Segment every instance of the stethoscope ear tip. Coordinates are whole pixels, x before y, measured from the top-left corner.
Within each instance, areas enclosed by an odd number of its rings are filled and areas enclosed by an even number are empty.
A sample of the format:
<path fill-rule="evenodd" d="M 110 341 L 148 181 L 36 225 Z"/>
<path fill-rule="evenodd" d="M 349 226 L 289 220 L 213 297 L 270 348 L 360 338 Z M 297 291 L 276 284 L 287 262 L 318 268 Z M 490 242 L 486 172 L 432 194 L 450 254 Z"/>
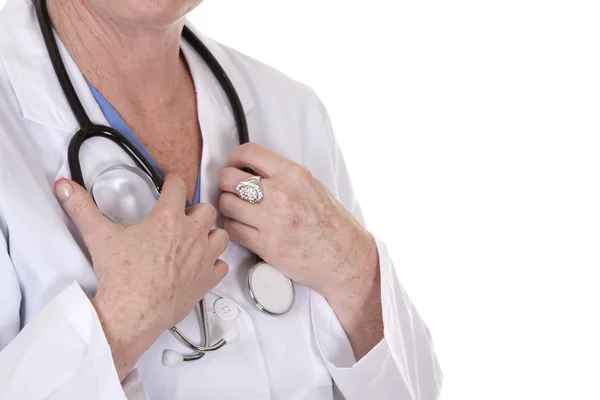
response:
<path fill-rule="evenodd" d="M 170 367 L 174 367 L 180 364 L 184 361 L 184 357 L 182 354 L 172 350 L 165 350 L 163 353 L 162 361 L 164 366 Z"/>

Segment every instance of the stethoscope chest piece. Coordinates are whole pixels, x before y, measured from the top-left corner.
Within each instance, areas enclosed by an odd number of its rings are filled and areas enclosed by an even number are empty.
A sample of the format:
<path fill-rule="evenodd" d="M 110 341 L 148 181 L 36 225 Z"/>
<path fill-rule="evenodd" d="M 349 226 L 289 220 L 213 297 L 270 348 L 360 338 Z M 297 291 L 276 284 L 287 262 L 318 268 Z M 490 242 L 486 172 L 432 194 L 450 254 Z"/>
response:
<path fill-rule="evenodd" d="M 259 309 L 271 315 L 281 315 L 290 311 L 293 306 L 295 299 L 295 291 L 294 286 L 291 280 L 279 271 L 267 263 L 261 261 L 256 264 L 249 270 L 248 277 L 248 286 L 252 298 Z"/>
<path fill-rule="evenodd" d="M 103 171 L 93 182 L 89 190 L 99 209 L 103 214 L 114 222 L 124 226 L 130 226 L 139 224 L 157 203 L 159 195 L 158 191 L 148 174 L 138 168 L 127 165 L 115 165 Z"/>
<path fill-rule="evenodd" d="M 80 128 L 70 141 L 67 156 L 71 177 L 75 182 L 88 189 L 102 213 L 113 221 L 125 226 L 139 224 L 157 202 L 163 182 L 163 177 L 142 151 L 135 146 L 125 135 L 112 127 L 99 125 L 92 122 L 78 96 L 64 64 L 54 32 L 46 0 L 38 0 L 36 4 L 36 12 L 43 37 L 56 75 Z M 292 281 L 272 266 L 264 262 L 259 262 L 250 269 L 248 276 L 248 285 L 251 296 L 258 308 L 271 315 L 282 315 L 291 310 L 295 300 L 295 290 Z M 136 167 L 125 165 L 115 165 L 106 169 L 100 173 L 88 188 L 84 180 L 81 162 L 79 156 L 82 145 L 87 139 L 98 137 L 110 140 L 121 148 L 135 163 Z M 193 352 L 185 355 L 172 350 L 165 350 L 163 357 L 163 364 L 172 366 L 182 362 L 201 359 L 206 353 L 215 351 L 237 339 L 238 333 L 235 329 L 226 330 L 221 339 L 213 343 L 211 339 L 206 303 L 202 299 L 197 306 L 203 339 L 202 345 L 195 343 L 175 326 L 169 329 L 176 339 Z M 188 27 L 184 27 L 182 37 L 190 43 L 208 66 L 221 86 L 230 103 L 238 133 L 240 145 L 249 142 L 248 126 L 243 105 L 232 83 L 218 61 L 196 35 Z"/>

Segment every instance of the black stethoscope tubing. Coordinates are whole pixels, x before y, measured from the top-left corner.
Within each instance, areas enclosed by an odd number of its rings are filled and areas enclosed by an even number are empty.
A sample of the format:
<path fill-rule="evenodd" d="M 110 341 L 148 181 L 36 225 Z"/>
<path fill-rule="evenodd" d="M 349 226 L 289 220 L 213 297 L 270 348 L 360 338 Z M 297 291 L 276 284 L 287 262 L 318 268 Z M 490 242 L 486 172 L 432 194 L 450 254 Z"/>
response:
<path fill-rule="evenodd" d="M 76 92 L 62 59 L 52 26 L 46 0 L 38 0 L 35 7 L 39 24 L 49 56 L 58 80 L 70 107 L 80 127 L 70 141 L 67 154 L 67 158 L 72 180 L 87 189 L 84 180 L 79 156 L 82 144 L 87 140 L 94 137 L 101 137 L 110 140 L 119 146 L 128 156 L 132 158 L 137 166 L 147 173 L 159 194 L 163 184 L 163 178 L 136 146 L 131 143 L 122 133 L 112 127 L 95 124 L 91 121 Z M 194 33 L 185 25 L 181 35 L 202 58 L 218 81 L 226 95 L 231 106 L 241 145 L 249 142 L 249 136 L 247 122 L 243 106 L 235 88 L 224 70 L 215 57 Z M 176 327 L 170 328 L 173 335 L 195 353 L 189 355 L 180 355 L 182 361 L 191 361 L 201 358 L 207 352 L 217 350 L 228 342 L 223 338 L 212 346 L 208 342 L 207 314 L 205 302 L 201 300 L 199 304 L 201 308 L 202 321 L 204 328 L 204 346 L 199 346 L 193 343 Z M 254 295 L 250 279 L 253 270 L 260 262 L 250 269 L 248 284 L 250 293 L 259 308 L 267 313 L 275 315 L 261 305 Z M 295 292 L 293 285 L 289 279 L 292 290 L 292 296 Z M 248 167 L 243 170 L 252 173 Z M 293 302 L 285 312 L 290 310 Z"/>
<path fill-rule="evenodd" d="M 72 180 L 86 188 L 79 158 L 80 148 L 85 141 L 93 137 L 102 137 L 110 140 L 116 144 L 129 156 L 133 159 L 137 166 L 146 172 L 150 177 L 159 193 L 162 189 L 163 179 L 158 172 L 136 147 L 121 133 L 112 127 L 94 124 L 87 114 L 75 90 L 62 59 L 52 26 L 46 0 L 37 0 L 36 5 L 36 12 L 39 24 L 50 59 L 61 87 L 73 113 L 81 129 L 72 137 L 68 150 L 68 163 Z M 218 81 L 226 95 L 230 103 L 237 128 L 240 145 L 249 142 L 249 136 L 247 122 L 243 106 L 234 86 L 219 62 L 204 44 L 188 27 L 184 26 L 182 36 L 202 58 Z"/>

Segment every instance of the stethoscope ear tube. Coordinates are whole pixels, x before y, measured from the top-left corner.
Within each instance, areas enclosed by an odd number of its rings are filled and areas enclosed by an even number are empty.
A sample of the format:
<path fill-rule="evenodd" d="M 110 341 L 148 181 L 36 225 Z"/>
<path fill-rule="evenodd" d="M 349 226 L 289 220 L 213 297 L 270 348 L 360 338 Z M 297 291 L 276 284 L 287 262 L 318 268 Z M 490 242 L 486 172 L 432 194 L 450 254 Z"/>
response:
<path fill-rule="evenodd" d="M 137 166 L 146 172 L 151 178 L 160 194 L 162 187 L 163 179 L 153 166 L 146 159 L 141 153 L 126 137 L 116 130 L 110 127 L 93 124 L 86 112 L 74 88 L 62 59 L 51 23 L 46 0 L 38 0 L 35 6 L 41 31 L 54 69 L 59 82 L 72 111 L 80 126 L 80 130 L 73 137 L 69 145 L 67 157 L 72 180 L 87 189 L 84 180 L 79 155 L 82 144 L 88 139 L 94 137 L 102 137 L 110 140 L 119 146 L 127 155 L 133 159 Z"/>
<path fill-rule="evenodd" d="M 76 93 L 62 59 L 54 34 L 48 9 L 46 0 L 37 0 L 35 6 L 39 24 L 46 46 L 51 61 L 58 80 L 69 104 L 71 109 L 81 128 L 89 127 L 93 125 Z"/>
<path fill-rule="evenodd" d="M 201 40 L 193 33 L 189 27 L 184 26 L 182 34 L 183 38 L 191 45 L 202 58 L 218 81 L 226 95 L 230 103 L 237 128 L 240 146 L 241 145 L 249 142 L 249 136 L 247 122 L 241 101 L 233 84 L 218 61 Z"/>
<path fill-rule="evenodd" d="M 101 137 L 110 140 L 119 146 L 152 181 L 159 194 L 162 190 L 163 178 L 138 148 L 116 129 L 107 126 L 97 125 L 91 121 L 74 88 L 62 59 L 47 7 L 47 0 L 37 0 L 35 7 L 42 35 L 52 64 L 58 80 L 70 107 L 80 127 L 79 131 L 73 136 L 68 147 L 67 160 L 72 179 L 87 190 L 80 161 L 80 154 L 83 143 L 90 138 Z M 233 84 L 218 61 L 204 44 L 188 27 L 184 26 L 182 36 L 203 59 L 220 84 L 230 103 L 238 134 L 240 146 L 249 142 L 248 126 L 243 105 Z M 205 303 L 203 299 L 199 304 L 204 334 L 204 342 L 202 346 L 195 344 L 176 327 L 170 329 L 171 333 L 183 344 L 194 352 L 186 356 L 171 350 L 164 353 L 163 362 L 167 365 L 175 365 L 183 361 L 190 361 L 202 358 L 208 352 L 214 351 L 235 340 L 239 333 L 235 330 L 226 331 L 222 338 L 214 344 L 210 344 L 208 317 Z M 264 298 L 255 295 L 252 280 L 253 272 L 249 276 L 249 287 L 252 297 L 259 308 L 272 315 L 280 315 L 288 311 L 293 306 L 295 294 L 293 284 L 289 279 L 288 296 L 291 300 L 289 306 L 279 310 L 272 310 L 263 302 Z M 265 263 L 259 263 L 265 270 Z M 248 168 L 246 172 L 253 173 Z M 256 268 L 250 270 L 255 272 Z"/>
<path fill-rule="evenodd" d="M 80 130 L 74 135 L 69 144 L 67 158 L 72 180 L 87 189 L 83 176 L 79 155 L 81 147 L 86 140 L 95 137 L 101 137 L 110 140 L 121 148 L 134 161 L 137 166 L 149 175 L 158 192 L 162 191 L 163 179 L 156 169 L 152 165 L 132 143 L 123 135 L 118 131 L 113 128 L 106 126 L 93 125 Z"/>

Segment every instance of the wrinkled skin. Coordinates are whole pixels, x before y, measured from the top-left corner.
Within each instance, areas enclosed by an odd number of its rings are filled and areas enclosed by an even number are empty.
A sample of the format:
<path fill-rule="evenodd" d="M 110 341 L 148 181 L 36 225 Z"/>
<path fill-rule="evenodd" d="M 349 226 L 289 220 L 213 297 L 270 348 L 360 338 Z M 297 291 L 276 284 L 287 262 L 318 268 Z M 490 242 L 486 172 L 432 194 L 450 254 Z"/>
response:
<path fill-rule="evenodd" d="M 336 198 L 314 176 L 309 170 L 257 144 L 250 143 L 241 146 L 232 152 L 229 166 L 223 170 L 220 176 L 220 186 L 224 192 L 220 199 L 220 210 L 227 218 L 225 228 L 232 240 L 248 248 L 294 281 L 314 289 L 332 301 L 339 297 L 360 296 L 357 283 L 365 279 L 371 279 L 376 272 L 376 250 L 373 237 Z M 247 167 L 262 177 L 261 182 L 264 198 L 259 204 L 253 204 L 236 197 L 235 188 L 239 182 L 253 176 L 241 170 Z"/>
<path fill-rule="evenodd" d="M 124 378 L 141 355 L 163 331 L 175 325 L 185 317 L 199 300 L 223 279 L 228 270 L 227 264 L 218 259 L 228 244 L 228 235 L 224 230 L 212 229 L 216 218 L 216 210 L 212 205 L 202 204 L 186 209 L 186 189 L 182 178 L 167 174 L 159 202 L 140 224 L 128 227 L 121 226 L 109 220 L 101 214 L 90 195 L 74 182 L 63 180 L 57 182 L 56 191 L 63 208 L 79 229 L 92 258 L 93 266 L 98 278 L 98 291 L 92 302 L 98 313 L 111 348 L 120 377 Z"/>

